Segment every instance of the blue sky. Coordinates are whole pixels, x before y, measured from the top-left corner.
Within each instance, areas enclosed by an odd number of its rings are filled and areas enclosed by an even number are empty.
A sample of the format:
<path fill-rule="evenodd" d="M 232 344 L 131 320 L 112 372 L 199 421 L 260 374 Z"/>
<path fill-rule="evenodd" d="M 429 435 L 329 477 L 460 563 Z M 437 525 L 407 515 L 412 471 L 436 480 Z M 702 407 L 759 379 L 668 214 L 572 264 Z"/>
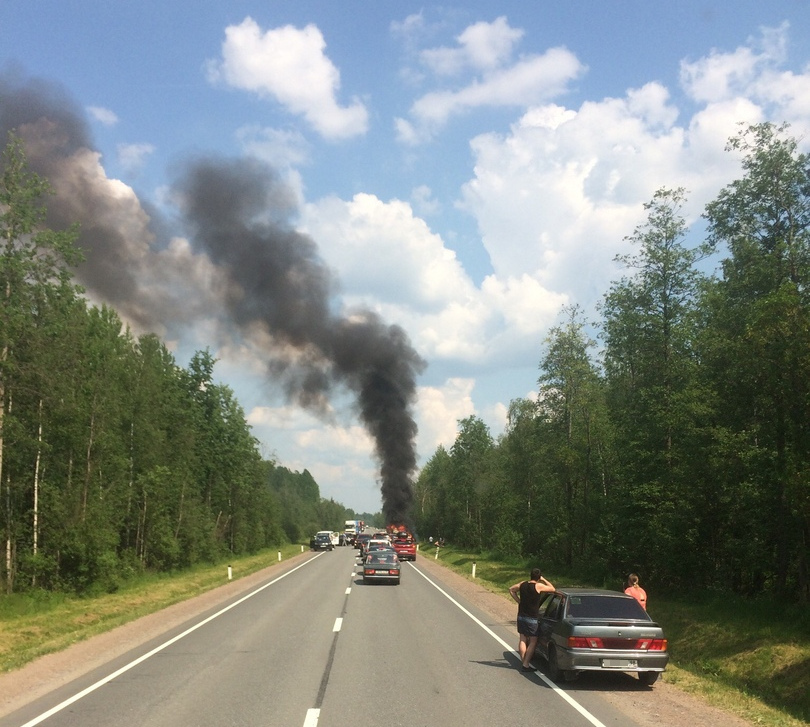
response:
<path fill-rule="evenodd" d="M 290 403 L 264 367 L 267 331 L 235 334 L 217 314 L 216 266 L 179 225 L 175 180 L 188 159 L 203 156 L 256 157 L 275 168 L 289 191 L 289 222 L 316 242 L 319 257 L 339 282 L 331 305 L 348 313 L 359 305 L 404 328 L 427 366 L 417 379 L 417 448 L 422 464 L 440 444 L 451 446 L 459 419 L 479 415 L 499 436 L 510 400 L 532 395 L 545 336 L 565 305 L 579 304 L 589 316 L 619 271 L 612 258 L 627 251 L 625 239 L 643 219 L 643 206 L 661 186 L 686 188 L 688 219 L 698 223 L 703 206 L 739 174 L 739 161 L 723 149 L 740 122 L 788 121 L 795 136 L 806 139 L 810 130 L 810 5 L 802 0 L 649 2 L 469 2 L 436 6 L 378 1 L 93 2 L 78 0 L 4 0 L 0 5 L 0 73 L 10 87 L 56 84 L 63 105 L 85 125 L 84 148 L 72 152 L 88 183 L 115 201 L 124 255 L 154 301 L 172 298 L 187 309 L 181 320 L 149 318 L 185 366 L 192 351 L 209 347 L 219 359 L 215 374 L 235 391 L 267 455 L 294 469 L 310 469 L 324 494 L 360 511 L 380 509 L 379 475 L 372 442 L 358 420 L 351 394 L 337 390 L 319 415 Z M 144 300 L 115 306 L 138 329 Z M 89 297 L 102 303 L 106 289 L 90 286 Z"/>

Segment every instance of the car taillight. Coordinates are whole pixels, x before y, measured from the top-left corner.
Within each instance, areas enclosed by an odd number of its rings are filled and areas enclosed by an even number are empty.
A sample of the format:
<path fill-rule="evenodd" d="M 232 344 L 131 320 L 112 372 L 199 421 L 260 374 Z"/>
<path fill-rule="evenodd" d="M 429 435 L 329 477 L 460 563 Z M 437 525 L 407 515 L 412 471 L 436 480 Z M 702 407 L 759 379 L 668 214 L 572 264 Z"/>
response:
<path fill-rule="evenodd" d="M 399 575 L 399 570 L 397 569 L 392 569 L 388 572 L 392 575 Z"/>
<path fill-rule="evenodd" d="M 667 651 L 667 639 L 654 639 L 649 641 L 649 645 L 645 648 L 650 651 Z"/>
<path fill-rule="evenodd" d="M 367 568 L 364 571 L 364 573 L 368 575 L 372 575 L 376 573 L 375 569 Z"/>
<path fill-rule="evenodd" d="M 596 637 L 575 637 L 573 636 L 568 638 L 568 648 L 604 648 L 604 645 L 601 639 Z"/>

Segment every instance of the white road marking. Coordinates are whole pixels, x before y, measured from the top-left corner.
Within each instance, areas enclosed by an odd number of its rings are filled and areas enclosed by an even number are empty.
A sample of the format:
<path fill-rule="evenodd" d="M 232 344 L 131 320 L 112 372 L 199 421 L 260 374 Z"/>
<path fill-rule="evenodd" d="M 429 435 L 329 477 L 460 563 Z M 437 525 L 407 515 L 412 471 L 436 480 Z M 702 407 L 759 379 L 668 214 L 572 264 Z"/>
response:
<path fill-rule="evenodd" d="M 340 631 L 342 626 L 343 618 L 337 618 L 333 627 L 333 632 L 338 632 Z"/>
<path fill-rule="evenodd" d="M 348 595 L 351 593 L 351 587 L 347 587 L 345 591 L 345 594 Z"/>
<path fill-rule="evenodd" d="M 445 591 L 412 563 L 408 564 L 420 575 L 491 636 L 507 650 L 520 659 L 518 652 L 496 634 L 468 610 Z M 538 671 L 534 673 L 541 678 L 556 694 L 566 701 L 596 727 L 606 727 L 600 720 L 589 712 L 554 682 Z"/>
<path fill-rule="evenodd" d="M 320 709 L 308 709 L 306 717 L 304 722 L 303 727 L 317 727 L 319 719 Z"/>
<path fill-rule="evenodd" d="M 218 617 L 289 575 L 308 564 L 321 555 L 319 554 L 246 595 L 155 648 L 100 680 L 26 723 L 20 727 L 33 727 L 86 696 L 141 663 Z"/>

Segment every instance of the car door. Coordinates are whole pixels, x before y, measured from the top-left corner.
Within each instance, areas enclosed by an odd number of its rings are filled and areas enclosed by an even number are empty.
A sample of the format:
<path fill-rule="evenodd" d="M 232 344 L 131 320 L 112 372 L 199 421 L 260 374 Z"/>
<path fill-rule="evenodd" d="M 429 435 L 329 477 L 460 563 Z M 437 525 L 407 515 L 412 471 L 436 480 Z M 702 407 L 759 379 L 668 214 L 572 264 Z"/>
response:
<path fill-rule="evenodd" d="M 542 653 L 546 654 L 553 637 L 553 634 L 563 610 L 563 596 L 555 592 L 551 597 L 545 600 L 541 605 L 539 615 L 538 640 L 538 646 Z"/>

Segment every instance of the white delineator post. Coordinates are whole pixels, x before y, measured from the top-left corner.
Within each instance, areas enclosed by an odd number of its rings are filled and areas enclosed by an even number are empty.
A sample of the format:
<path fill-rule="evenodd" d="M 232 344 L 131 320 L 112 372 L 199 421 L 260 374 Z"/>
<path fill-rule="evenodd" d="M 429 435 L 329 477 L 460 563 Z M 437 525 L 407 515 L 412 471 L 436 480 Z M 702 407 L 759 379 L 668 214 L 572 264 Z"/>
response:
<path fill-rule="evenodd" d="M 476 577 L 476 564 L 475 560 L 472 564 L 472 579 L 475 579 Z"/>
<path fill-rule="evenodd" d="M 232 581 L 232 566 L 230 565 L 227 566 L 227 572 L 229 582 L 231 579 Z"/>
<path fill-rule="evenodd" d="M 281 562 L 282 558 L 281 552 L 279 550 L 278 552 L 278 561 Z"/>

